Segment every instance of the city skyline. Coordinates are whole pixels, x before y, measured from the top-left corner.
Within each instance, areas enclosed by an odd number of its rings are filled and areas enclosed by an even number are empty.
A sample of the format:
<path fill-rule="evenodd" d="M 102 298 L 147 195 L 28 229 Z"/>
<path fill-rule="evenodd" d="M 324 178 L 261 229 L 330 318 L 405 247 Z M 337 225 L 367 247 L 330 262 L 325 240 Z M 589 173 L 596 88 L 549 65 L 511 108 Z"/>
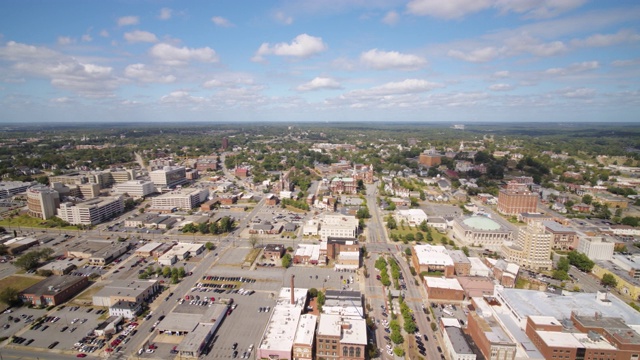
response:
<path fill-rule="evenodd" d="M 613 2 L 580 0 L 534 1 L 474 0 L 439 1 L 435 0 L 329 1 L 263 1 L 201 3 L 193 1 L 158 1 L 64 2 L 6 1 L 0 5 L 0 123 L 75 122 L 161 122 L 311 121 L 462 122 L 637 122 L 640 75 L 640 7 L 630 0 Z"/>

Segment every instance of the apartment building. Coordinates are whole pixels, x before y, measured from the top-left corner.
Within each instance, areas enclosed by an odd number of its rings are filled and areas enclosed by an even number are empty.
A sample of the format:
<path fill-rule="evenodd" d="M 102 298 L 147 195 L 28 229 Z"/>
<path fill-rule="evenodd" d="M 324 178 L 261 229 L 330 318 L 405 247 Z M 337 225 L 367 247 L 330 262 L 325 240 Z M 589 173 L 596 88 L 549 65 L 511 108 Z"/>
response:
<path fill-rule="evenodd" d="M 58 216 L 63 220 L 75 225 L 95 225 L 105 221 L 123 212 L 124 208 L 124 203 L 121 196 L 114 196 L 116 197 L 98 198 L 81 203 L 75 204 L 68 202 L 61 204 L 57 212 Z"/>
<path fill-rule="evenodd" d="M 38 185 L 27 189 L 27 201 L 28 213 L 30 216 L 39 218 L 46 220 L 56 215 L 56 210 L 60 205 L 59 195 L 58 192 L 44 185 Z"/>

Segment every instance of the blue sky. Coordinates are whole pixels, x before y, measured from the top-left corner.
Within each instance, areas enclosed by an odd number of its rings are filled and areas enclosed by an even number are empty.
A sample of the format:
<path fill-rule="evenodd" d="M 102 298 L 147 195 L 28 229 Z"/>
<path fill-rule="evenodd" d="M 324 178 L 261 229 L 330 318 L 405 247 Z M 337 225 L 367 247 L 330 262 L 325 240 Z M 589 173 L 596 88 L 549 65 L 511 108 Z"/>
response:
<path fill-rule="evenodd" d="M 640 120 L 640 5 L 637 1 L 539 0 L 318 0 L 277 1 L 179 1 L 7 0 L 0 2 L 0 122 L 110 122 L 167 121 L 176 123 L 191 121 L 226 122 L 255 121 L 315 122 L 336 121 L 405 121 L 470 123 L 480 121 L 530 122 L 613 121 L 636 122 Z"/>

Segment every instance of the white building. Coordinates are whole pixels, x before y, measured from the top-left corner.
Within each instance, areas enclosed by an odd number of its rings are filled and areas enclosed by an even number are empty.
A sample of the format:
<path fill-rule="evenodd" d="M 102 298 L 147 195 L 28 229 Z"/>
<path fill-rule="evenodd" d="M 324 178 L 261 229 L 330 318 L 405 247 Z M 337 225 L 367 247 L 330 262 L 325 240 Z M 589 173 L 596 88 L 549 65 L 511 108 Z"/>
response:
<path fill-rule="evenodd" d="M 132 180 L 121 183 L 115 185 L 114 187 L 115 193 L 120 194 L 127 194 L 132 197 L 144 197 L 153 193 L 157 191 L 156 190 L 153 181 L 137 180 Z"/>
<path fill-rule="evenodd" d="M 136 317 L 140 313 L 142 309 L 142 303 L 120 300 L 110 307 L 109 308 L 109 316 L 121 316 L 126 319 L 132 319 Z"/>
<path fill-rule="evenodd" d="M 206 201 L 209 194 L 208 188 L 185 188 L 183 189 L 175 190 L 153 198 L 152 201 L 151 209 L 158 211 L 170 211 L 177 208 L 187 210 L 191 209 Z"/>
<path fill-rule="evenodd" d="M 180 260 L 184 260 L 194 256 L 198 255 L 204 251 L 204 245 L 199 243 L 178 243 L 167 252 L 158 258 L 158 262 L 163 265 L 168 266 L 173 265 L 176 261 Z"/>
<path fill-rule="evenodd" d="M 542 269 L 547 270 L 551 270 L 552 266 L 552 260 L 550 259 L 552 243 L 552 234 L 546 232 L 544 225 L 540 222 L 531 222 L 525 227 L 519 229 L 517 240 L 513 244 L 504 244 L 502 252 L 507 261 L 515 263 L 525 268 L 537 270 Z"/>
<path fill-rule="evenodd" d="M 75 204 L 69 202 L 61 204 L 58 210 L 58 217 L 71 224 L 94 225 L 105 221 L 123 212 L 124 208 L 124 202 L 120 196 L 114 196 L 116 197 L 98 198 L 81 203 Z"/>
<path fill-rule="evenodd" d="M 584 254 L 592 260 L 594 261 L 603 260 L 611 260 L 613 256 L 615 245 L 613 242 L 606 241 L 605 237 L 591 236 L 580 236 L 578 244 L 577 251 Z"/>
<path fill-rule="evenodd" d="M 45 220 L 55 216 L 57 207 L 59 206 L 59 193 L 52 189 L 43 185 L 38 185 L 27 189 L 27 202 L 28 212 L 30 216 L 37 217 Z"/>
<path fill-rule="evenodd" d="M 307 300 L 308 289 L 300 288 L 291 289 L 282 287 L 280 291 L 276 304 L 271 312 L 271 315 L 256 351 L 256 358 L 261 359 L 268 358 L 292 360 L 294 342 L 299 326 L 302 312 Z"/>
<path fill-rule="evenodd" d="M 461 218 L 456 218 L 453 223 L 453 227 L 454 239 L 459 240 L 466 245 L 475 246 L 494 251 L 500 250 L 504 242 L 512 239 L 512 235 L 511 231 L 496 221 L 484 216 L 473 216 Z"/>
<path fill-rule="evenodd" d="M 491 275 L 491 271 L 487 265 L 485 265 L 481 259 L 477 257 L 468 257 L 469 260 L 471 265 L 470 274 L 468 275 L 473 276 L 488 277 Z"/>
<path fill-rule="evenodd" d="M 156 186 L 163 188 L 172 188 L 178 185 L 184 184 L 187 182 L 186 175 L 186 171 L 185 167 L 179 166 L 166 166 L 161 169 L 153 171 L 149 173 L 150 179 Z"/>
<path fill-rule="evenodd" d="M 456 318 L 452 321 L 448 322 L 444 328 L 443 335 L 444 345 L 449 354 L 449 358 L 453 360 L 476 360 L 476 355 L 471 348 L 468 343 Z M 444 321 L 450 319 L 441 319 Z"/>
<path fill-rule="evenodd" d="M 396 210 L 395 217 L 398 224 L 403 222 L 409 226 L 416 226 L 420 225 L 423 221 L 427 222 L 428 218 L 424 210 L 420 209 L 409 209 L 405 210 Z"/>
<path fill-rule="evenodd" d="M 358 219 L 354 216 L 340 215 L 326 215 L 321 219 L 319 233 L 322 240 L 326 240 L 330 237 L 345 238 L 356 238 L 358 233 L 359 223 Z"/>
<path fill-rule="evenodd" d="M 13 196 L 17 194 L 25 192 L 29 187 L 36 184 L 36 182 L 7 181 L 2 181 L 0 184 L 0 199 L 8 198 Z"/>

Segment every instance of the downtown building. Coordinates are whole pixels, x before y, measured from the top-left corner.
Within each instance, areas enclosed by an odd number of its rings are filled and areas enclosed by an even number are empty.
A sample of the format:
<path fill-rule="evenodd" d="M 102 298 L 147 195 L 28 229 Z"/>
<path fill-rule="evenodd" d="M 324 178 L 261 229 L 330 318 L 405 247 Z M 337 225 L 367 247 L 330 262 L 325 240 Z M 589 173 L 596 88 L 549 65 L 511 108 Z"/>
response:
<path fill-rule="evenodd" d="M 201 189 L 199 188 L 182 188 L 184 189 L 175 190 L 153 198 L 151 206 L 151 210 L 161 212 L 171 212 L 176 209 L 189 210 L 195 208 L 203 202 L 206 201 L 209 194 L 208 188 Z"/>
<path fill-rule="evenodd" d="M 551 270 L 553 264 L 550 258 L 552 243 L 552 235 L 545 231 L 544 225 L 539 222 L 533 222 L 525 227 L 520 228 L 515 242 L 510 244 L 505 244 L 502 249 L 502 253 L 507 261 L 517 264 L 522 267 L 535 270 Z"/>
<path fill-rule="evenodd" d="M 156 190 L 153 181 L 139 180 L 132 180 L 124 182 L 115 185 L 114 188 L 116 194 L 127 194 L 132 197 L 137 198 L 141 198 L 147 196 L 156 192 Z"/>
<path fill-rule="evenodd" d="M 29 188 L 27 191 L 27 200 L 28 214 L 31 216 L 46 220 L 56 215 L 56 210 L 60 205 L 59 195 L 58 192 L 44 185 L 40 185 Z"/>
<path fill-rule="evenodd" d="M 165 166 L 161 169 L 156 170 L 149 172 L 150 179 L 157 187 L 164 188 L 173 188 L 176 186 L 184 184 L 187 182 L 186 175 L 186 168 L 182 166 Z"/>
<path fill-rule="evenodd" d="M 81 203 L 74 204 L 70 202 L 62 203 L 57 212 L 58 217 L 67 222 L 76 225 L 96 225 L 114 217 L 124 211 L 124 203 L 121 196 L 114 196 L 116 197 L 97 198 Z"/>
<path fill-rule="evenodd" d="M 537 209 L 538 195 L 529 191 L 527 185 L 513 182 L 510 182 L 507 187 L 499 191 L 497 210 L 501 213 L 507 215 L 517 215 L 521 213 L 536 213 Z"/>

